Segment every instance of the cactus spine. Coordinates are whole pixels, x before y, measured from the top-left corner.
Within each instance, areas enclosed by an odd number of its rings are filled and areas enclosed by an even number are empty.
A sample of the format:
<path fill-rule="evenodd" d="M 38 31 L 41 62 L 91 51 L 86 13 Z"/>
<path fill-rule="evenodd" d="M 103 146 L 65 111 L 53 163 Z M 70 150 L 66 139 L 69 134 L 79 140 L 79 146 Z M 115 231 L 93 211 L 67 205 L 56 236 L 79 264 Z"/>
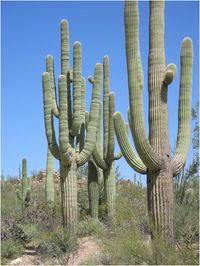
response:
<path fill-rule="evenodd" d="M 46 202 L 54 202 L 54 179 L 53 175 L 54 171 L 54 158 L 49 149 L 48 147 L 47 155 L 46 170 Z"/>
<path fill-rule="evenodd" d="M 77 225 L 77 168 L 88 161 L 93 151 L 96 139 L 100 99 L 100 91 L 102 80 L 102 64 L 96 64 L 94 76 L 94 80 L 92 94 L 92 100 L 90 108 L 89 119 L 86 138 L 84 138 L 85 124 L 85 80 L 82 76 L 82 55 L 80 42 L 74 42 L 73 53 L 73 72 L 70 68 L 69 60 L 70 56 L 69 47 L 68 21 L 62 19 L 61 24 L 61 73 L 58 84 L 59 98 L 59 105 L 57 102 L 53 58 L 52 56 L 47 56 L 46 63 L 46 71 L 43 75 L 43 94 L 45 127 L 48 146 L 52 154 L 60 163 L 60 173 L 61 203 L 63 226 L 68 228 L 74 234 L 76 233 Z M 54 127 L 54 116 L 59 119 L 59 143 L 57 143 Z M 73 85 L 73 97 L 71 97 L 71 82 Z"/>
<path fill-rule="evenodd" d="M 30 188 L 28 184 L 27 171 L 27 160 L 24 158 L 22 161 L 22 175 L 21 184 L 22 186 L 21 193 L 18 189 L 16 192 L 18 198 L 21 202 L 22 206 L 22 212 L 26 206 L 27 207 L 28 207 L 30 199 Z M 20 172 L 21 174 L 21 171 Z"/>
<path fill-rule="evenodd" d="M 106 199 L 107 209 L 108 215 L 113 215 L 115 210 L 116 185 L 115 178 L 114 164 L 114 160 L 119 160 L 122 156 L 120 152 L 116 157 L 114 154 L 114 132 L 113 115 L 115 111 L 115 106 L 114 93 L 110 93 L 110 70 L 109 57 L 105 56 L 103 60 L 103 77 L 104 81 L 103 86 L 103 130 L 104 134 L 103 141 L 103 155 L 102 157 L 101 150 L 97 144 L 93 152 L 93 157 L 97 166 L 103 170 L 104 182 L 104 186 Z M 101 131 L 101 126 L 100 126 L 98 131 Z"/>
<path fill-rule="evenodd" d="M 122 116 L 119 112 L 114 114 L 114 122 L 117 138 L 123 154 L 128 163 L 138 172 L 142 174 L 147 174 L 148 207 L 150 216 L 153 220 L 155 226 L 161 230 L 163 236 L 166 241 L 172 243 L 174 238 L 174 229 L 173 225 L 174 215 L 174 200 L 172 178 L 180 172 L 185 162 L 189 147 L 190 135 L 191 92 L 192 69 L 193 59 L 193 50 L 191 38 L 185 38 L 182 43 L 181 52 L 181 68 L 178 117 L 178 134 L 175 154 L 173 158 L 170 158 L 168 130 L 168 116 L 167 97 L 168 85 L 172 82 L 176 72 L 176 66 L 173 64 L 165 65 L 164 34 L 164 1 L 150 1 L 150 14 L 149 21 L 150 25 L 148 71 L 149 112 L 149 140 L 146 134 L 144 121 L 142 92 L 143 86 L 143 75 L 139 47 L 139 34 L 138 1 L 125 1 L 125 29 L 127 69 L 128 69 L 129 101 L 130 108 L 129 115 L 129 122 L 136 149 L 139 155 L 139 157 L 133 152 L 126 133 Z"/>

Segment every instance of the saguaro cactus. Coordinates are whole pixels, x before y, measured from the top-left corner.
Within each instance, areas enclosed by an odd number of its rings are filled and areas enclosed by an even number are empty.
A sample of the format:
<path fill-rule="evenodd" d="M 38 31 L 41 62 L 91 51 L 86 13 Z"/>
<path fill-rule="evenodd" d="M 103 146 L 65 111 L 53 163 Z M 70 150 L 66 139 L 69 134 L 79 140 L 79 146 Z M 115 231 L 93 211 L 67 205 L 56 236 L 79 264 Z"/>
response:
<path fill-rule="evenodd" d="M 61 24 L 61 73 L 58 84 L 59 92 L 59 107 L 56 98 L 56 91 L 53 58 L 52 56 L 47 56 L 46 65 L 46 71 L 48 72 L 43 73 L 43 88 L 44 110 L 44 115 L 46 134 L 49 149 L 55 158 L 60 161 L 61 202 L 62 212 L 63 226 L 69 228 L 71 232 L 75 233 L 77 221 L 77 177 L 76 173 L 78 167 L 86 163 L 93 151 L 96 139 L 100 99 L 100 91 L 102 80 L 102 64 L 96 64 L 94 76 L 94 81 L 92 95 L 92 99 L 89 116 L 89 120 L 87 128 L 87 134 L 85 139 L 84 137 L 85 125 L 85 79 L 82 77 L 81 68 L 82 63 L 81 42 L 74 42 L 73 57 L 73 71 L 70 70 L 69 59 L 70 58 L 69 45 L 68 22 L 62 19 Z M 59 144 L 57 143 L 55 133 L 53 119 L 55 115 L 59 120 Z M 73 101 L 71 98 L 71 82 L 73 85 Z M 73 104 L 73 111 L 72 108 L 72 102 Z"/>
<path fill-rule="evenodd" d="M 23 212 L 24 208 L 28 206 L 30 199 L 30 187 L 28 186 L 27 171 L 27 160 L 24 158 L 22 161 L 22 172 L 21 187 L 22 185 L 21 193 L 18 189 L 16 192 L 18 198 L 21 202 L 22 206 L 22 210 Z"/>
<path fill-rule="evenodd" d="M 125 129 L 122 116 L 119 112 L 114 114 L 114 124 L 119 144 L 122 152 L 128 163 L 138 172 L 147 175 L 148 207 L 150 216 L 151 216 L 156 227 L 160 229 L 165 240 L 169 242 L 173 242 L 174 234 L 174 199 L 172 178 L 178 174 L 183 166 L 188 152 L 190 139 L 191 88 L 193 55 L 192 42 L 190 38 L 185 38 L 182 43 L 181 52 L 181 65 L 178 122 L 178 134 L 175 155 L 170 159 L 170 153 L 168 131 L 168 112 L 167 101 L 168 85 L 172 82 L 176 72 L 176 66 L 173 64 L 165 65 L 164 34 L 164 1 L 150 1 L 150 14 L 149 21 L 150 25 L 149 46 L 148 84 L 149 100 L 149 140 L 146 134 L 144 120 L 142 90 L 144 85 L 142 67 L 139 48 L 139 34 L 138 1 L 125 1 L 125 28 L 126 50 L 127 67 L 128 71 L 129 101 L 130 108 L 129 115 L 129 122 L 136 149 L 139 155 L 139 157 L 134 153 L 129 142 Z"/>
<path fill-rule="evenodd" d="M 54 195 L 55 191 L 54 186 L 54 179 L 53 175 L 54 171 L 54 158 L 49 149 L 49 147 L 47 153 L 46 170 L 46 201 L 49 202 L 54 202 Z"/>
<path fill-rule="evenodd" d="M 116 157 L 114 154 L 114 137 L 115 133 L 114 132 L 113 115 L 115 111 L 115 106 L 114 93 L 110 93 L 110 72 L 109 57 L 105 56 L 103 60 L 103 81 L 104 79 L 103 88 L 103 130 L 104 134 L 103 145 L 103 157 L 99 146 L 101 145 L 96 145 L 93 152 L 93 156 L 94 160 L 98 167 L 103 170 L 104 182 L 105 193 L 106 199 L 108 216 L 114 214 L 115 207 L 116 187 L 115 177 L 114 164 L 114 160 L 117 160 L 121 158 L 122 154 L 120 152 Z M 98 131 L 101 132 L 101 125 Z M 90 78 L 88 79 L 92 82 Z M 101 137 L 98 138 L 101 140 Z"/>

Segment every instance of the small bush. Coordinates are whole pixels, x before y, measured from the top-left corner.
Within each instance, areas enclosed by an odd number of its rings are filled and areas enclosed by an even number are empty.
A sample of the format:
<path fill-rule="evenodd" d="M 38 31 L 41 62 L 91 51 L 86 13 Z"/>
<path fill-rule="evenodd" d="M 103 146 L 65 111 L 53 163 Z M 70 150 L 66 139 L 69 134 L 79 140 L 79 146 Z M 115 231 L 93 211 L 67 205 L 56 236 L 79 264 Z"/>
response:
<path fill-rule="evenodd" d="M 43 233 L 40 237 L 41 237 L 41 241 L 42 243 L 40 244 L 39 251 L 43 254 L 49 255 L 58 258 L 59 262 L 63 264 L 64 263 L 66 264 L 69 258 L 70 253 L 74 251 L 78 248 L 78 243 L 76 238 L 73 238 L 67 230 L 62 228 L 58 228 L 53 231 L 47 231 Z"/>
<path fill-rule="evenodd" d="M 1 256 L 2 262 L 1 260 L 2 265 L 6 264 L 7 259 L 13 259 L 17 258 L 17 257 L 22 255 L 24 250 L 23 246 L 20 242 L 11 240 L 2 240 L 1 243 Z"/>
<path fill-rule="evenodd" d="M 86 221 L 81 221 L 78 225 L 78 236 L 81 237 L 89 236 L 94 235 L 100 234 L 103 230 L 103 225 L 97 220 L 90 219 Z"/>

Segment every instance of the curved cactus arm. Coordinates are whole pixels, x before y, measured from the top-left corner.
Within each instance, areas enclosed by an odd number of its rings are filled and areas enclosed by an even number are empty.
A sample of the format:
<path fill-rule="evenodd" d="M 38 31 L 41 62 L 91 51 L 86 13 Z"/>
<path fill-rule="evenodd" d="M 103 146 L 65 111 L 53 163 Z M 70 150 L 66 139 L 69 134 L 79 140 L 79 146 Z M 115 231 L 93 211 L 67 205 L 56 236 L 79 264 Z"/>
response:
<path fill-rule="evenodd" d="M 21 200 L 22 200 L 22 197 L 20 191 L 21 190 L 17 190 L 15 191 L 18 199 Z"/>
<path fill-rule="evenodd" d="M 114 159 L 114 145 L 115 135 L 113 119 L 113 115 L 115 111 L 115 96 L 113 92 L 111 93 L 109 93 L 109 128 L 108 137 L 107 154 L 106 161 L 109 166 L 113 161 Z"/>
<path fill-rule="evenodd" d="M 171 63 L 172 64 L 168 64 L 164 72 L 164 75 L 163 82 L 166 86 L 167 85 L 171 84 L 176 74 L 176 71 L 177 69 L 175 64 Z"/>
<path fill-rule="evenodd" d="M 86 163 L 93 152 L 96 141 L 98 123 L 99 115 L 100 94 L 101 90 L 102 80 L 102 65 L 98 63 L 99 64 L 96 64 L 94 76 L 94 81 L 92 93 L 92 100 L 90 108 L 89 117 L 89 123 L 87 127 L 87 133 L 84 147 L 80 153 L 77 157 L 77 164 L 80 166 Z"/>
<path fill-rule="evenodd" d="M 104 56 L 103 61 L 103 129 L 104 133 L 103 150 L 103 156 L 105 160 L 107 156 L 108 145 L 109 137 L 109 102 L 110 84 L 110 69 L 109 58 L 108 56 Z"/>
<path fill-rule="evenodd" d="M 114 115 L 114 122 L 115 130 L 119 145 L 122 153 L 125 158 L 131 167 L 136 171 L 142 174 L 144 174 L 147 172 L 147 168 L 146 167 L 140 159 L 135 153 L 132 148 L 129 141 L 127 131 L 125 127 L 125 124 L 122 116 L 121 113 L 117 112 Z"/>
<path fill-rule="evenodd" d="M 178 119 L 178 131 L 176 147 L 175 153 L 174 157 L 172 161 L 173 171 L 174 176 L 178 174 L 181 170 L 185 162 L 187 155 L 189 147 L 190 141 L 190 133 L 191 111 L 191 96 L 192 76 L 193 54 L 193 49 L 192 40 L 189 38 L 185 38 L 182 43 L 181 52 L 181 62 L 180 85 L 179 96 Z"/>
<path fill-rule="evenodd" d="M 44 114 L 45 126 L 46 138 L 47 136 L 48 145 L 52 154 L 55 158 L 59 160 L 60 158 L 60 153 L 58 145 L 56 140 L 53 122 L 53 115 L 51 109 L 52 109 L 51 98 L 50 80 L 50 76 L 48 72 L 44 72 L 42 76 L 43 94 L 43 98 Z"/>
<path fill-rule="evenodd" d="M 67 161 L 69 160 L 68 151 L 68 149 L 72 146 L 69 144 L 69 140 L 68 121 L 68 116 L 67 109 L 68 111 L 67 96 L 67 89 L 66 76 L 64 75 L 60 75 L 59 78 L 59 105 L 60 109 L 59 120 L 59 141 L 60 151 L 62 155 L 63 158 L 65 158 L 67 164 L 71 162 Z"/>
<path fill-rule="evenodd" d="M 54 61 L 53 56 L 49 55 L 46 58 L 46 70 L 50 75 L 50 83 L 51 89 L 52 105 L 52 110 L 54 115 L 58 118 L 59 116 L 59 111 L 57 102 L 56 91 L 55 77 L 54 70 Z"/>
<path fill-rule="evenodd" d="M 27 203 L 30 201 L 31 192 L 30 188 L 27 188 L 23 201 Z"/>
<path fill-rule="evenodd" d="M 121 151 L 119 151 L 118 154 L 117 153 L 114 157 L 114 160 L 118 160 L 122 158 L 123 155 Z"/>
<path fill-rule="evenodd" d="M 89 123 L 89 112 L 86 111 L 85 114 L 85 124 L 86 130 Z"/>
<path fill-rule="evenodd" d="M 81 43 L 77 41 L 77 42 L 74 43 L 73 56 L 73 118 L 72 125 L 70 129 L 70 133 L 72 136 L 76 136 L 79 132 L 79 131 L 81 124 L 81 90 L 82 76 L 81 72 L 82 60 Z"/>
<path fill-rule="evenodd" d="M 141 159 L 146 166 L 151 170 L 156 170 L 160 169 L 161 165 L 161 160 L 159 156 L 154 152 L 151 146 L 147 137 L 146 132 L 144 120 L 143 105 L 143 100 L 140 80 L 141 74 L 140 65 L 141 63 L 138 57 L 139 53 L 139 39 L 138 26 L 139 22 L 138 13 L 138 3 L 135 1 L 125 1 L 125 21 L 126 43 L 126 53 L 128 73 L 128 79 L 130 99 L 131 122 L 132 126 L 131 130 L 133 136 L 136 149 Z"/>
<path fill-rule="evenodd" d="M 104 170 L 106 170 L 108 167 L 107 163 L 105 161 L 102 156 L 97 147 L 97 145 L 95 145 L 93 152 L 93 158 L 98 167 Z"/>

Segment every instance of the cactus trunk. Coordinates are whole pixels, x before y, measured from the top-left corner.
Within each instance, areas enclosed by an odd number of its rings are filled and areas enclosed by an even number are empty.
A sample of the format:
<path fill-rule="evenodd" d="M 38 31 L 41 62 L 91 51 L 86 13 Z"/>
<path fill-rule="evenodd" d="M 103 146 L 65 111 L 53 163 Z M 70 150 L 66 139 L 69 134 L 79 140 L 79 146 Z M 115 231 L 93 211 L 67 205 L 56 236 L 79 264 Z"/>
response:
<path fill-rule="evenodd" d="M 116 191 L 116 185 L 115 176 L 114 163 L 112 163 L 111 166 L 107 167 L 109 168 L 103 171 L 104 175 L 104 181 L 105 193 L 107 208 L 107 212 L 109 216 L 111 216 L 115 213 L 115 209 Z"/>
<path fill-rule="evenodd" d="M 168 88 L 176 73 L 176 66 L 173 64 L 165 65 L 164 32 L 164 1 L 150 1 L 149 32 L 148 82 L 149 104 L 149 138 L 147 137 L 144 120 L 143 107 L 142 91 L 144 84 L 139 46 L 139 26 L 138 1 L 130 1 L 126 0 L 124 9 L 126 40 L 126 55 L 128 72 L 129 98 L 130 111 L 129 114 L 129 123 L 137 152 L 141 160 L 139 160 L 132 149 L 126 133 L 123 119 L 120 113 L 114 113 L 114 121 L 115 129 L 119 144 L 123 154 L 128 163 L 134 168 L 134 170 L 143 174 L 147 172 L 147 185 L 149 214 L 154 224 L 167 242 L 173 243 L 174 237 L 174 230 L 173 225 L 174 221 L 174 204 L 173 187 L 172 178 L 179 173 L 185 162 L 189 147 L 190 135 L 191 92 L 193 54 L 192 39 L 186 38 L 182 41 L 181 54 L 180 87 L 179 94 L 178 131 L 176 149 L 174 157 L 170 158 L 168 126 L 168 104 L 167 100 Z"/>
<path fill-rule="evenodd" d="M 74 235 L 77 231 L 77 210 L 78 212 L 77 205 L 77 178 L 76 174 L 77 172 L 77 164 L 75 160 L 71 163 L 70 167 L 67 167 L 61 164 L 60 167 L 60 175 L 61 181 L 60 179 L 61 189 L 61 206 L 62 218 L 63 226 L 69 230 L 70 234 Z"/>
<path fill-rule="evenodd" d="M 47 157 L 46 170 L 46 201 L 49 202 L 54 202 L 54 179 L 53 175 L 54 169 L 54 158 L 49 149 L 48 147 Z"/>
<path fill-rule="evenodd" d="M 147 186 L 148 204 L 149 216 L 152 220 L 158 231 L 164 238 L 168 243 L 174 243 L 174 206 L 173 183 L 173 176 L 171 168 L 169 164 L 167 168 L 167 166 L 158 172 L 157 173 L 153 172 L 149 172 L 147 176 Z"/>
<path fill-rule="evenodd" d="M 97 167 L 93 161 L 91 159 L 88 163 L 88 186 L 89 204 L 89 208 L 90 216 L 95 219 L 98 219 L 98 215 L 99 199 L 99 192 L 98 175 L 99 175 Z"/>

